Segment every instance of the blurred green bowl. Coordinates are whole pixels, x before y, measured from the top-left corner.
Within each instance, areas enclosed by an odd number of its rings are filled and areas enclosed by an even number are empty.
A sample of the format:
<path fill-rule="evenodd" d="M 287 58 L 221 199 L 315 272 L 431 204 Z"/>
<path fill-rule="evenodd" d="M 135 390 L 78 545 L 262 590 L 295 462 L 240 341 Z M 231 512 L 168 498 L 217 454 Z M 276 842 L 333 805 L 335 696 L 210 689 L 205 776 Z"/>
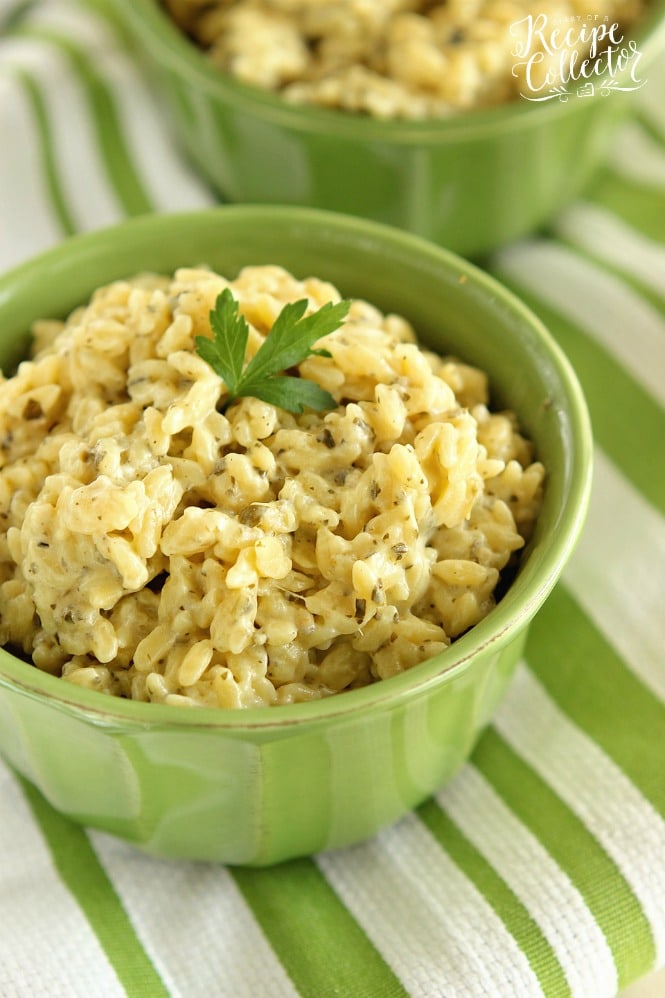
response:
<path fill-rule="evenodd" d="M 615 128 L 629 111 L 634 94 L 623 93 L 556 99 L 536 104 L 523 100 L 442 120 L 418 122 L 383 121 L 327 109 L 291 105 L 276 95 L 240 83 L 212 66 L 203 53 L 174 25 L 157 0 L 103 0 L 111 5 L 148 67 L 152 70 L 181 142 L 199 171 L 231 202 L 292 204 L 325 208 L 385 222 L 423 235 L 465 256 L 478 256 L 542 226 L 585 187 L 608 148 Z M 636 37 L 642 57 L 639 69 L 648 75 L 649 62 L 665 51 L 665 0 L 656 0 Z"/>
<path fill-rule="evenodd" d="M 528 623 L 555 584 L 579 534 L 587 506 L 591 473 L 591 431 L 584 401 L 570 365 L 537 319 L 498 283 L 468 263 L 412 235 L 366 221 L 308 209 L 228 206 L 196 214 L 142 217 L 112 229 L 75 238 L 0 278 L 0 366 L 7 372 L 27 348 L 29 324 L 37 317 L 65 315 L 101 284 L 148 269 L 164 272 L 204 262 L 232 278 L 244 264 L 278 263 L 302 278 L 311 274 L 334 282 L 345 296 L 362 297 L 411 319 L 424 341 L 441 352 L 451 352 L 489 372 L 496 404 L 513 406 L 548 471 L 541 517 L 513 585 L 489 616 L 440 655 L 395 678 L 316 702 L 247 710 L 193 709 L 126 701 L 76 687 L 0 650 L 0 753 L 60 810 L 77 821 L 112 832 L 160 855 L 259 865 L 362 840 L 406 813 L 447 781 L 466 759 L 500 699 L 521 654 Z"/>

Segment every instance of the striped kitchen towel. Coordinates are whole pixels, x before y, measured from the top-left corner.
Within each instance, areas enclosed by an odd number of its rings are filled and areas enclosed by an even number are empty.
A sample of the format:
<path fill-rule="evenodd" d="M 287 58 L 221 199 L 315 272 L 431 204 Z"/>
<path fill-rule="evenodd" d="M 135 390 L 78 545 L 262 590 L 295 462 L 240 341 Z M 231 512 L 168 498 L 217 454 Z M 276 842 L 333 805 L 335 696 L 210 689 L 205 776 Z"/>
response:
<path fill-rule="evenodd" d="M 82 829 L 55 812 L 39 793 L 0 762 L 0 997 L 117 996 L 303 996 L 493 998 L 610 998 L 628 983 L 665 962 L 665 416 L 665 66 L 653 70 L 633 119 L 623 127 L 611 156 L 588 193 L 560 216 L 548 235 L 519 242 L 496 254 L 488 266 L 543 318 L 575 365 L 590 403 L 596 440 L 595 484 L 587 526 L 565 576 L 534 622 L 525 656 L 506 698 L 469 762 L 451 784 L 395 826 L 363 845 L 262 870 L 159 861 L 103 834 Z M 1 271 L 76 232 L 95 229 L 137 213 L 199 208 L 216 199 L 174 146 L 156 95 L 113 30 L 92 7 L 70 0 L 0 1 L 0 267 Z"/>

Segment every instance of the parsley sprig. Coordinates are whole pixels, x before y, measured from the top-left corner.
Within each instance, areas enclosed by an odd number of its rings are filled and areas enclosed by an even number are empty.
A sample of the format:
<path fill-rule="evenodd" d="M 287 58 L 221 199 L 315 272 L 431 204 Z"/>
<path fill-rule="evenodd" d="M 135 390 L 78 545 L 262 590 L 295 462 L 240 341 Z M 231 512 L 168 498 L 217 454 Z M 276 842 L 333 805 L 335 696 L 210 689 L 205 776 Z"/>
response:
<path fill-rule="evenodd" d="M 241 396 L 252 396 L 294 413 L 301 413 L 305 407 L 319 411 L 337 406 L 333 396 L 314 382 L 304 378 L 289 376 L 283 373 L 311 355 L 331 356 L 327 350 L 312 348 L 315 342 L 339 328 L 348 313 L 350 302 L 327 303 L 310 315 L 304 316 L 309 302 L 305 299 L 285 305 L 258 351 L 248 364 L 244 365 L 249 328 L 230 289 L 226 288 L 218 297 L 209 317 L 214 338 L 199 336 L 195 338 L 196 351 L 225 382 L 228 392 L 227 405 Z"/>

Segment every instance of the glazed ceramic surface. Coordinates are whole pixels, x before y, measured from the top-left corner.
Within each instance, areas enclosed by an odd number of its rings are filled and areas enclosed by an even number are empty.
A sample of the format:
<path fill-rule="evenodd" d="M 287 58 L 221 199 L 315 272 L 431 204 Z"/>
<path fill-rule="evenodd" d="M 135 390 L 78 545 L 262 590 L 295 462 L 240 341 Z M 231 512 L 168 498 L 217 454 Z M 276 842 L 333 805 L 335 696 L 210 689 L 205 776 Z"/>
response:
<path fill-rule="evenodd" d="M 536 104 L 522 99 L 500 107 L 429 122 L 378 121 L 344 112 L 290 105 L 277 96 L 242 84 L 223 74 L 173 25 L 156 0 L 107 0 L 126 27 L 139 52 L 154 73 L 174 121 L 175 130 L 202 174 L 230 201 L 310 205 L 355 214 L 411 230 L 466 256 L 477 256 L 538 228 L 583 189 L 606 150 L 616 127 L 632 106 L 629 92 L 580 98 L 575 95 Z M 641 55 L 640 72 L 647 74 L 649 61 L 665 50 L 665 2 L 658 0 L 638 36 Z"/>
<path fill-rule="evenodd" d="M 491 614 L 442 654 L 393 679 L 312 703 L 234 711 L 182 708 L 125 701 L 75 687 L 0 650 L 0 752 L 59 809 L 80 822 L 113 832 L 156 854 L 259 865 L 359 841 L 393 821 L 438 789 L 465 761 L 501 697 L 521 652 L 529 622 L 555 583 L 579 534 L 588 501 L 591 470 L 591 436 L 584 400 L 567 361 L 534 316 L 496 282 L 466 262 L 418 238 L 372 223 L 310 209 L 225 207 L 194 215 L 146 216 L 105 232 L 78 237 L 0 278 L 0 365 L 7 373 L 27 348 L 29 324 L 39 316 L 63 316 L 101 284 L 147 269 L 169 272 L 180 265 L 206 263 L 231 278 L 245 264 L 278 263 L 302 277 L 312 274 L 334 282 L 345 296 L 365 297 L 384 310 L 406 314 L 428 345 L 478 365 L 490 373 L 496 404 L 513 406 L 548 470 L 544 507 L 516 580 Z"/>

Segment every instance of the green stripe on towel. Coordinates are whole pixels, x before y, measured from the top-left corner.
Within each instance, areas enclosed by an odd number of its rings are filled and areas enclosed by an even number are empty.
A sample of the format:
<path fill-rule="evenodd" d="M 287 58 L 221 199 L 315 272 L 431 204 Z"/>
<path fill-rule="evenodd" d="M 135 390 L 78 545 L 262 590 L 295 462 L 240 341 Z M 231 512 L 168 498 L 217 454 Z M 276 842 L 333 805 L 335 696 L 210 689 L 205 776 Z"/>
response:
<path fill-rule="evenodd" d="M 334 995 L 351 995 L 355 998 L 402 998 L 406 993 L 401 984 L 358 924 L 337 896 L 313 861 L 303 858 L 265 869 L 232 868 L 230 872 L 279 959 L 303 998 L 323 998 Z"/>
<path fill-rule="evenodd" d="M 482 737 L 474 754 L 474 763 L 521 821 L 528 827 L 567 875 L 581 896 L 605 937 L 615 962 L 620 987 L 624 987 L 653 967 L 655 960 L 655 944 L 650 924 L 629 885 L 616 865 L 585 826 L 554 792 L 508 744 L 494 728 L 489 728 Z"/>
<path fill-rule="evenodd" d="M 645 448 L 653 448 L 663 438 L 663 411 L 649 393 L 622 368 L 621 364 L 581 329 L 498 270 L 498 277 L 518 295 L 541 319 L 566 353 L 577 373 L 591 412 L 595 438 L 609 456 L 655 508 L 665 515 L 665 462 L 645 460 Z"/>
<path fill-rule="evenodd" d="M 56 811 L 28 780 L 17 776 L 26 798 L 52 855 L 55 868 L 83 911 L 118 978 L 129 998 L 168 998 L 168 992 L 150 959 L 143 948 L 112 884 L 97 857 L 84 830 Z"/>
<path fill-rule="evenodd" d="M 418 808 L 417 814 L 434 837 L 473 884 L 500 918 L 526 956 L 540 984 L 544 995 L 559 998 L 566 998 L 571 992 L 562 969 L 552 948 L 528 910 L 490 864 L 435 801 L 429 800 Z"/>
<path fill-rule="evenodd" d="M 584 730 L 623 771 L 660 814 L 665 818 L 665 782 L 662 753 L 656 750 L 650 755 L 644 752 L 644 733 L 648 732 L 652 746 L 665 746 L 665 707 L 624 664 L 601 632 L 597 630 L 565 588 L 560 584 L 554 590 L 532 623 L 527 641 L 526 656 L 531 669 L 552 697 L 577 725 Z M 574 634 L 574 640 L 559 644 L 552 640 L 552 634 Z"/>

